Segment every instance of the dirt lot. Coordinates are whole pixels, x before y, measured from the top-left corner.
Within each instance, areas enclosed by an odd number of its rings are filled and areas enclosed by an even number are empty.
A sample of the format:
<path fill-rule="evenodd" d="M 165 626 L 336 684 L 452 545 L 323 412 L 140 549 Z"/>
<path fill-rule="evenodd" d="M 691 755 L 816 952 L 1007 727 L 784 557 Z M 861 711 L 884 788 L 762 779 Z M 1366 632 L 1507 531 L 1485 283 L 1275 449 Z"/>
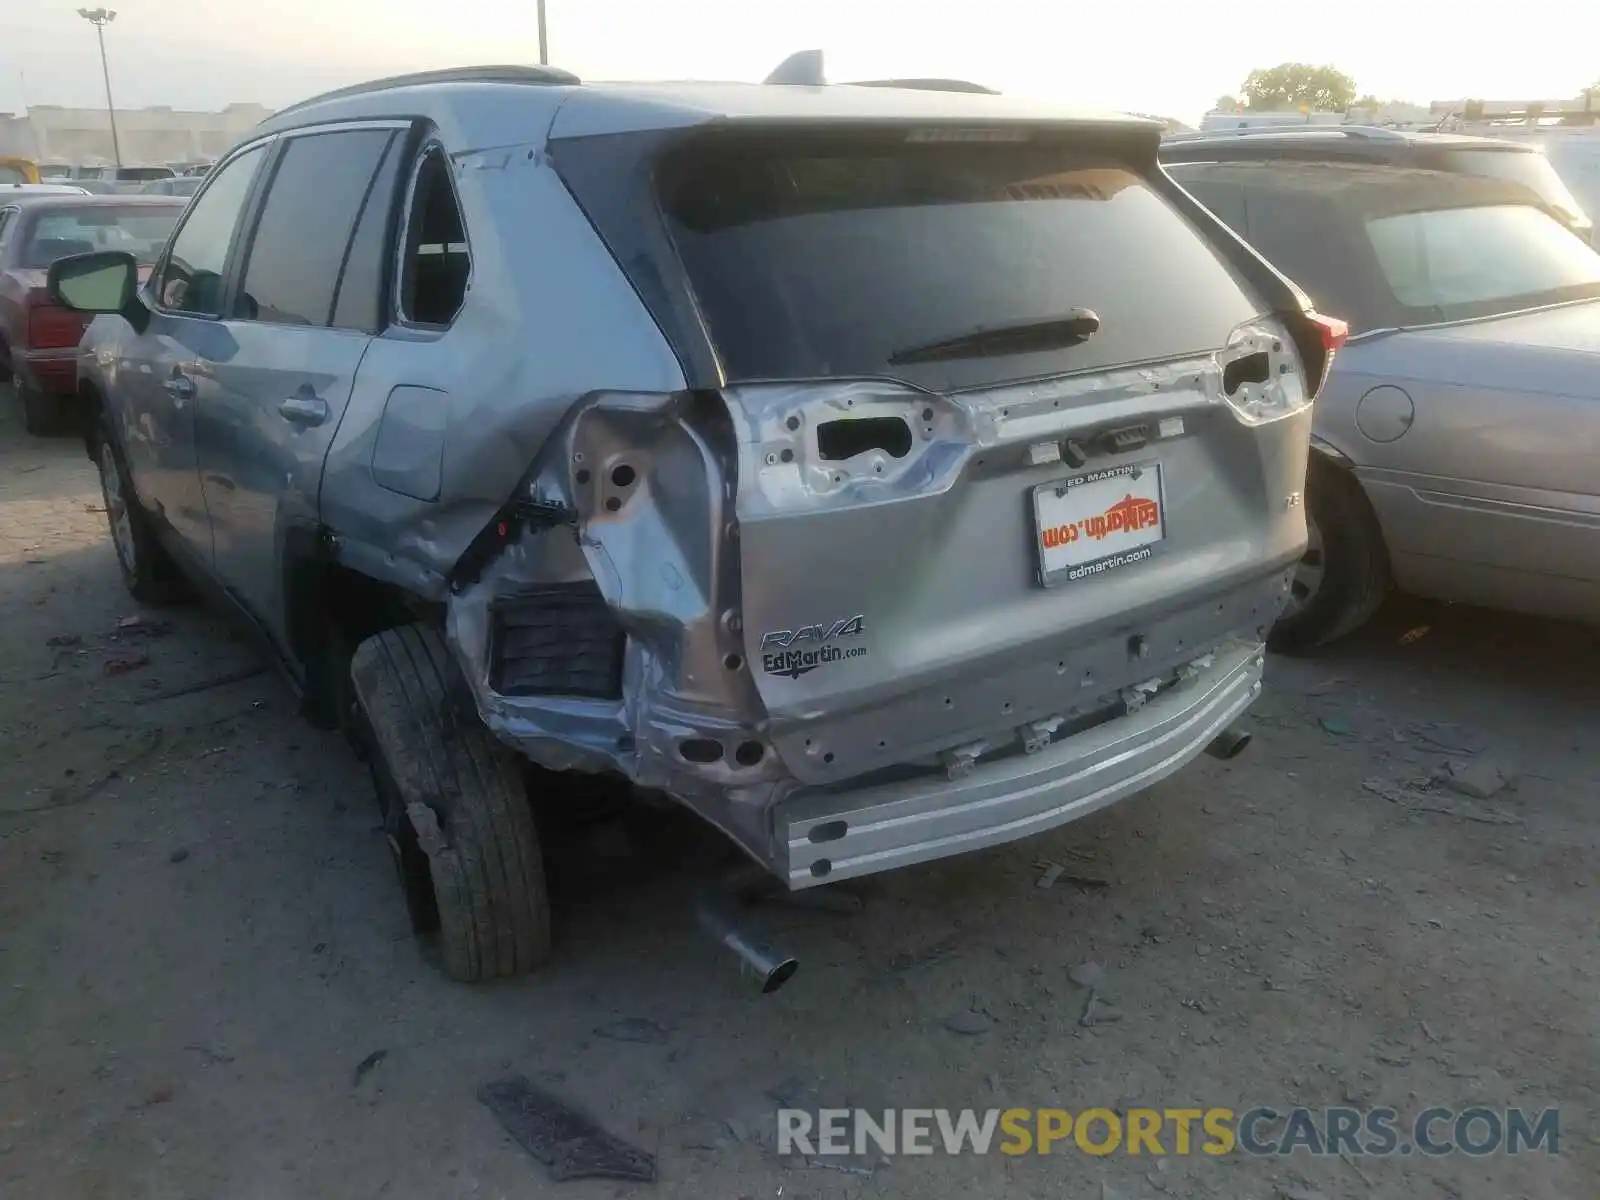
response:
<path fill-rule="evenodd" d="M 9 407 L 0 435 L 0 1196 L 24 1198 L 692 1197 L 1029 1196 L 1576 1199 L 1600 1193 L 1595 1087 L 1600 1078 L 1598 641 L 1592 631 L 1415 604 L 1395 605 L 1357 645 L 1317 662 L 1273 661 L 1252 748 L 1231 765 L 1206 760 L 1149 794 L 1038 840 L 869 881 L 855 915 L 781 909 L 767 915 L 803 968 L 786 990 L 764 998 L 693 927 L 682 829 L 622 822 L 563 839 L 556 967 L 537 978 L 474 990 L 445 982 L 410 936 L 365 774 L 340 741 L 301 724 L 287 692 L 213 616 L 194 608 L 159 614 L 171 627 L 118 628 L 139 611 L 121 591 L 91 468 L 75 443 L 28 440 Z M 1083 1155 L 898 1158 L 861 1175 L 780 1161 L 772 1150 L 774 1095 L 809 1102 L 961 1107 L 1338 1105 L 1562 1107 L 1560 1155 L 1361 1159 Z M 552 1182 L 474 1099 L 479 1084 L 514 1071 L 538 1080 L 660 1159 L 657 1183 Z M 1476 801 L 1440 787 L 1405 791 L 1453 758 L 1516 775 L 1515 784 Z M 1084 998 L 1068 971 L 1099 963 L 1114 1020 L 1081 1027 Z M 1041 859 L 1066 867 L 1052 888 L 1039 888 Z M 128 654 L 149 660 L 124 674 L 105 673 Z M 688 859 L 717 848 L 696 833 Z"/>

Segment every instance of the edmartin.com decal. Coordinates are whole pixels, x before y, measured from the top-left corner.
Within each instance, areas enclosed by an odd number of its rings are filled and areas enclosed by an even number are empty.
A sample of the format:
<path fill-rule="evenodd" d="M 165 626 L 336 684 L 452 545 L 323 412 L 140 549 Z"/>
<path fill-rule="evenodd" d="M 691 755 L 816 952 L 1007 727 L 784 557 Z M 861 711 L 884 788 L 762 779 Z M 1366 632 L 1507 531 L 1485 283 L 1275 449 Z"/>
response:
<path fill-rule="evenodd" d="M 859 614 L 827 624 L 814 624 L 790 630 L 773 630 L 764 634 L 761 643 L 761 664 L 766 674 L 796 679 L 816 669 L 848 659 L 867 656 L 864 615 Z"/>

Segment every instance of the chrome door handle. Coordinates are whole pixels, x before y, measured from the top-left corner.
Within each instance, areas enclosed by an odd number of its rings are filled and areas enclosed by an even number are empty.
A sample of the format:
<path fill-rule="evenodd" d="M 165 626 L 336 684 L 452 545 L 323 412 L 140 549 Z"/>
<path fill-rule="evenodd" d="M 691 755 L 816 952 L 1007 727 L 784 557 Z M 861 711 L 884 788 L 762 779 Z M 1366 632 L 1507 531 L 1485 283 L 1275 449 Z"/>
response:
<path fill-rule="evenodd" d="M 324 422 L 329 416 L 329 408 L 326 401 L 308 391 L 281 401 L 279 408 L 280 415 L 293 424 L 304 426 L 316 426 Z"/>
<path fill-rule="evenodd" d="M 181 404 L 185 401 L 193 399 L 196 394 L 196 386 L 191 379 L 176 370 L 164 383 L 163 387 L 166 392 Z"/>

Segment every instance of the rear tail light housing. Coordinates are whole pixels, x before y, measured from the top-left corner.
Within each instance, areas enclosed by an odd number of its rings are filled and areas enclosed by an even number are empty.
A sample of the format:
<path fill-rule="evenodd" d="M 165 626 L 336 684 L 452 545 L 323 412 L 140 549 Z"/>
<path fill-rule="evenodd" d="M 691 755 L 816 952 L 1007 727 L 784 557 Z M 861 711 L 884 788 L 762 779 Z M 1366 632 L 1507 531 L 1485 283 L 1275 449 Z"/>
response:
<path fill-rule="evenodd" d="M 1307 315 L 1307 322 L 1316 332 L 1326 353 L 1331 356 L 1343 347 L 1348 339 L 1349 333 L 1348 324 L 1341 319 L 1312 312 Z"/>
<path fill-rule="evenodd" d="M 1238 326 L 1230 335 L 1227 349 L 1217 356 L 1222 370 L 1222 396 L 1240 422 L 1248 426 L 1260 426 L 1292 416 L 1311 406 L 1315 391 L 1308 377 L 1299 342 L 1282 319 L 1263 316 Z"/>
<path fill-rule="evenodd" d="M 36 303 L 29 307 L 27 333 L 27 347 L 32 350 L 69 349 L 78 345 L 84 331 L 86 322 L 82 314 L 62 307 L 46 303 Z"/>
<path fill-rule="evenodd" d="M 1349 326 L 1344 320 L 1312 311 L 1307 311 L 1290 319 L 1297 328 L 1302 356 L 1307 364 L 1307 383 L 1313 399 L 1326 383 L 1335 356 L 1345 345 L 1349 336 Z"/>

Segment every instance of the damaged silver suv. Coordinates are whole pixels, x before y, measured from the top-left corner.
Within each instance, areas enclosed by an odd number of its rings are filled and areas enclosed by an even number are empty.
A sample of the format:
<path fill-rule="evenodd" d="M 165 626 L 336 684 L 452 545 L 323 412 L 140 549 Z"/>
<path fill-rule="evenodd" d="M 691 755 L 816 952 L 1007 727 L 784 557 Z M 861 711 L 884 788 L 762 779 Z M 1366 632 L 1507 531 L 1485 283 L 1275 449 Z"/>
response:
<path fill-rule="evenodd" d="M 1312 403 L 1342 332 L 1158 168 L 1159 125 L 1131 118 L 1077 116 L 992 95 L 851 85 L 588 85 L 551 69 L 481 67 L 393 79 L 324 96 L 278 113 L 213 169 L 147 281 L 127 255 L 99 252 L 57 262 L 49 284 L 60 302 L 99 315 L 83 341 L 78 369 L 115 547 L 129 589 L 144 600 L 196 581 L 245 615 L 281 659 L 314 719 L 363 731 L 416 926 L 439 926 L 447 972 L 466 981 L 523 972 L 549 954 L 549 918 L 530 786 L 561 791 L 572 773 L 616 773 L 691 808 L 793 890 L 990 846 L 1056 826 L 1150 786 L 1223 738 L 1260 689 L 1262 646 L 1306 541 L 1301 502 Z"/>

